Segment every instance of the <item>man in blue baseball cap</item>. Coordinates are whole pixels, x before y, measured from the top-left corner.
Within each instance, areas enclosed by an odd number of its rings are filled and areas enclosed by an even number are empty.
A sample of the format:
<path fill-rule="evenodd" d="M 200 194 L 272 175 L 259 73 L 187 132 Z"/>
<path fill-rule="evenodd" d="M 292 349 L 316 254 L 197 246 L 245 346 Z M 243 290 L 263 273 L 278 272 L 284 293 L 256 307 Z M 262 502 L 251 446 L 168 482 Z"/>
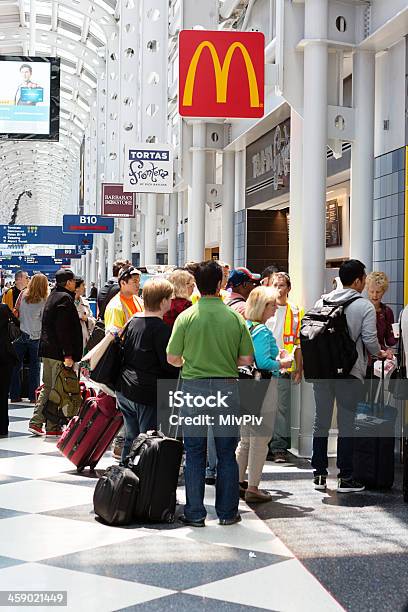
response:
<path fill-rule="evenodd" d="M 259 284 L 261 275 L 250 272 L 246 267 L 239 267 L 230 271 L 227 284 L 227 288 L 232 290 L 229 298 L 225 300 L 225 303 L 243 316 L 245 316 L 245 312 L 246 300 L 253 289 Z"/>

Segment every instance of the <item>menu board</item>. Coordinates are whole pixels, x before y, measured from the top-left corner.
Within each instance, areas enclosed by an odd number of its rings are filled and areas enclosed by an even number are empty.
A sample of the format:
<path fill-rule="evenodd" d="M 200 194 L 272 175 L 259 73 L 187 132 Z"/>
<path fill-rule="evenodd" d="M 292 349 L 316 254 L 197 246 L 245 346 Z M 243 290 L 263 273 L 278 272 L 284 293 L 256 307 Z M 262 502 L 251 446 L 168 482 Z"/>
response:
<path fill-rule="evenodd" d="M 341 246 L 342 242 L 341 208 L 339 206 L 337 200 L 331 200 L 326 203 L 326 247 Z"/>

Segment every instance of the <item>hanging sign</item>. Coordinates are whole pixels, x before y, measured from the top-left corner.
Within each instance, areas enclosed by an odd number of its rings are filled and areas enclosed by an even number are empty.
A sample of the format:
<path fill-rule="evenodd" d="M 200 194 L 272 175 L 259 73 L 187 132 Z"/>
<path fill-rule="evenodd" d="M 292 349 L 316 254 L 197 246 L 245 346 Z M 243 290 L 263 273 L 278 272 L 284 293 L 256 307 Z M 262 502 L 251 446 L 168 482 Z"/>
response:
<path fill-rule="evenodd" d="M 124 176 L 124 189 L 129 192 L 144 193 L 171 193 L 173 190 L 173 155 L 171 147 L 167 145 L 152 143 L 141 143 L 135 145 L 125 146 L 125 153 Z"/>
<path fill-rule="evenodd" d="M 264 34 L 260 32 L 218 31 L 197 30 L 182 30 L 179 35 L 179 112 L 181 116 L 205 118 L 217 117 L 258 118 L 264 116 L 264 99 L 265 41 Z"/>
<path fill-rule="evenodd" d="M 87 233 L 114 233 L 114 220 L 97 215 L 63 215 L 63 232 L 66 233 L 82 234 Z"/>
<path fill-rule="evenodd" d="M 136 198 L 136 193 L 132 192 L 125 192 L 121 183 L 102 183 L 102 205 L 101 207 L 103 216 L 121 218 L 134 218 L 135 214 Z"/>

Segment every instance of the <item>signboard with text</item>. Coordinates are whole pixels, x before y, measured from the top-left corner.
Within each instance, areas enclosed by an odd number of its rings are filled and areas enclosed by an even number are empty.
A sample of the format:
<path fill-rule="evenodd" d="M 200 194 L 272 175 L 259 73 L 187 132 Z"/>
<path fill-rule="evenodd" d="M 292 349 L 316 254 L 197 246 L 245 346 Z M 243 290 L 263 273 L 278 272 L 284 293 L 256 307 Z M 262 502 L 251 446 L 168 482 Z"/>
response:
<path fill-rule="evenodd" d="M 2 245 L 29 245 L 33 244 L 54 245 L 66 245 L 79 246 L 86 250 L 92 249 L 93 245 L 93 235 L 86 236 L 79 233 L 76 235 L 69 235 L 63 232 L 60 226 L 41 226 L 7 225 L 0 225 L 0 251 Z"/>
<path fill-rule="evenodd" d="M 173 190 L 173 153 L 171 147 L 167 145 L 154 143 L 141 143 L 125 147 L 124 182 L 124 189 L 129 192 L 142 193 L 171 193 Z"/>
<path fill-rule="evenodd" d="M 86 254 L 83 252 L 81 252 L 81 249 L 69 248 L 67 249 L 55 249 L 55 257 L 58 258 L 79 259 L 80 259 L 83 254 Z"/>
<path fill-rule="evenodd" d="M 63 232 L 66 233 L 80 234 L 87 233 L 106 233 L 110 234 L 114 232 L 114 220 L 97 215 L 63 215 Z"/>
<path fill-rule="evenodd" d="M 101 208 L 103 216 L 119 218 L 134 218 L 135 214 L 136 200 L 136 193 L 132 192 L 125 192 L 121 183 L 102 183 L 102 199 Z"/>
<path fill-rule="evenodd" d="M 264 34 L 260 32 L 216 31 L 197 30 L 181 30 L 179 37 L 179 115 L 187 117 L 259 118 L 264 116 L 264 99 L 265 43 Z"/>
<path fill-rule="evenodd" d="M 69 266 L 70 260 L 66 258 L 56 258 L 48 256 L 0 256 L 0 266 L 4 267 L 11 266 L 17 266 L 23 268 L 27 267 L 45 266 L 43 267 L 54 266 Z"/>

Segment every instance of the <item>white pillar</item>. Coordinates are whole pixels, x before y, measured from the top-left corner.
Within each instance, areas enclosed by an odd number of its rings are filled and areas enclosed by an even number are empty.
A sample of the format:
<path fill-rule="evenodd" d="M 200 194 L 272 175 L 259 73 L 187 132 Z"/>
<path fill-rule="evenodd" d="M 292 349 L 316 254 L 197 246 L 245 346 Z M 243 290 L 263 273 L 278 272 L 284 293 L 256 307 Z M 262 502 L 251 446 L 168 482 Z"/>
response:
<path fill-rule="evenodd" d="M 145 265 L 156 265 L 157 235 L 156 237 L 157 216 L 157 194 L 147 194 L 145 221 L 145 229 L 144 233 L 145 237 Z"/>
<path fill-rule="evenodd" d="M 105 237 L 102 235 L 100 235 L 99 242 L 99 259 L 98 282 L 98 286 L 103 287 L 106 282 L 107 276 L 106 262 L 105 241 Z"/>
<path fill-rule="evenodd" d="M 115 260 L 115 233 L 109 235 L 108 240 L 108 246 L 107 267 L 107 277 L 111 279 L 112 275 L 113 264 Z"/>
<path fill-rule="evenodd" d="M 36 48 L 36 0 L 30 0 L 30 18 L 29 41 L 29 53 L 31 56 L 35 56 Z"/>
<path fill-rule="evenodd" d="M 373 249 L 373 192 L 374 170 L 374 117 L 375 57 L 373 52 L 359 50 L 353 54 L 353 106 L 355 110 L 355 139 L 352 144 L 351 165 L 351 197 L 350 220 L 350 257 L 361 260 L 365 264 L 368 272 L 372 269 Z"/>
<path fill-rule="evenodd" d="M 146 254 L 145 246 L 146 242 L 145 237 L 145 230 L 146 222 L 145 216 L 144 214 L 140 214 L 140 267 L 145 266 L 146 260 L 145 252 Z"/>
<path fill-rule="evenodd" d="M 86 271 L 86 255 L 85 255 L 81 257 L 80 264 L 80 273 L 81 277 L 85 279 Z"/>
<path fill-rule="evenodd" d="M 91 281 L 96 283 L 97 279 L 97 247 L 95 243 L 94 242 L 94 246 L 91 252 L 90 274 L 88 281 L 89 281 L 89 287 L 87 287 L 87 291 L 89 295 L 90 289 L 90 285 Z"/>
<path fill-rule="evenodd" d="M 123 258 L 128 259 L 126 260 L 132 261 L 131 240 L 131 218 L 126 218 L 122 220 L 122 254 Z"/>
<path fill-rule="evenodd" d="M 321 41 L 327 40 L 328 20 L 328 0 L 305 0 L 305 36 L 306 42 L 304 50 L 304 112 L 303 141 L 307 147 L 307 155 L 303 155 L 303 179 L 304 213 L 308 220 L 307 227 L 303 225 L 302 256 L 302 278 L 306 279 L 303 288 L 303 305 L 309 309 L 323 292 L 325 273 L 325 221 L 326 199 L 327 157 L 327 88 L 328 54 L 327 43 Z"/>
<path fill-rule="evenodd" d="M 203 121 L 198 121 L 193 124 L 192 176 L 191 181 L 191 189 L 189 189 L 188 214 L 188 238 L 187 259 L 190 261 L 202 261 L 204 257 L 205 243 L 205 214 L 206 192 L 206 154 L 204 150 L 206 142 L 206 125 Z"/>
<path fill-rule="evenodd" d="M 220 259 L 233 267 L 234 257 L 234 207 L 235 185 L 235 153 L 232 151 L 226 151 L 223 155 L 223 165 L 222 169 L 223 183 L 223 193 L 221 213 L 221 232 Z"/>
<path fill-rule="evenodd" d="M 178 194 L 179 193 L 175 192 L 170 194 L 169 203 L 169 220 L 168 243 L 168 265 L 177 265 L 177 231 L 178 209 Z"/>
<path fill-rule="evenodd" d="M 184 206 L 186 194 L 185 190 L 178 193 L 177 210 L 177 223 L 178 227 L 180 222 L 181 232 L 184 232 L 184 253 L 180 253 L 180 258 L 179 255 L 179 245 L 178 228 L 177 229 L 177 266 L 184 265 L 186 258 L 186 236 L 184 222 Z M 188 190 L 187 195 L 188 197 Z"/>
<path fill-rule="evenodd" d="M 85 280 L 86 290 L 88 292 L 90 288 L 90 280 L 91 260 L 91 251 L 87 251 L 86 256 Z"/>
<path fill-rule="evenodd" d="M 297 112 L 292 109 L 291 114 L 290 141 L 290 203 L 289 226 L 289 272 L 292 282 L 291 299 L 296 303 L 302 303 L 302 284 L 308 280 L 302 278 L 301 268 L 302 254 L 302 247 L 303 193 L 302 189 L 303 175 L 303 120 Z"/>

